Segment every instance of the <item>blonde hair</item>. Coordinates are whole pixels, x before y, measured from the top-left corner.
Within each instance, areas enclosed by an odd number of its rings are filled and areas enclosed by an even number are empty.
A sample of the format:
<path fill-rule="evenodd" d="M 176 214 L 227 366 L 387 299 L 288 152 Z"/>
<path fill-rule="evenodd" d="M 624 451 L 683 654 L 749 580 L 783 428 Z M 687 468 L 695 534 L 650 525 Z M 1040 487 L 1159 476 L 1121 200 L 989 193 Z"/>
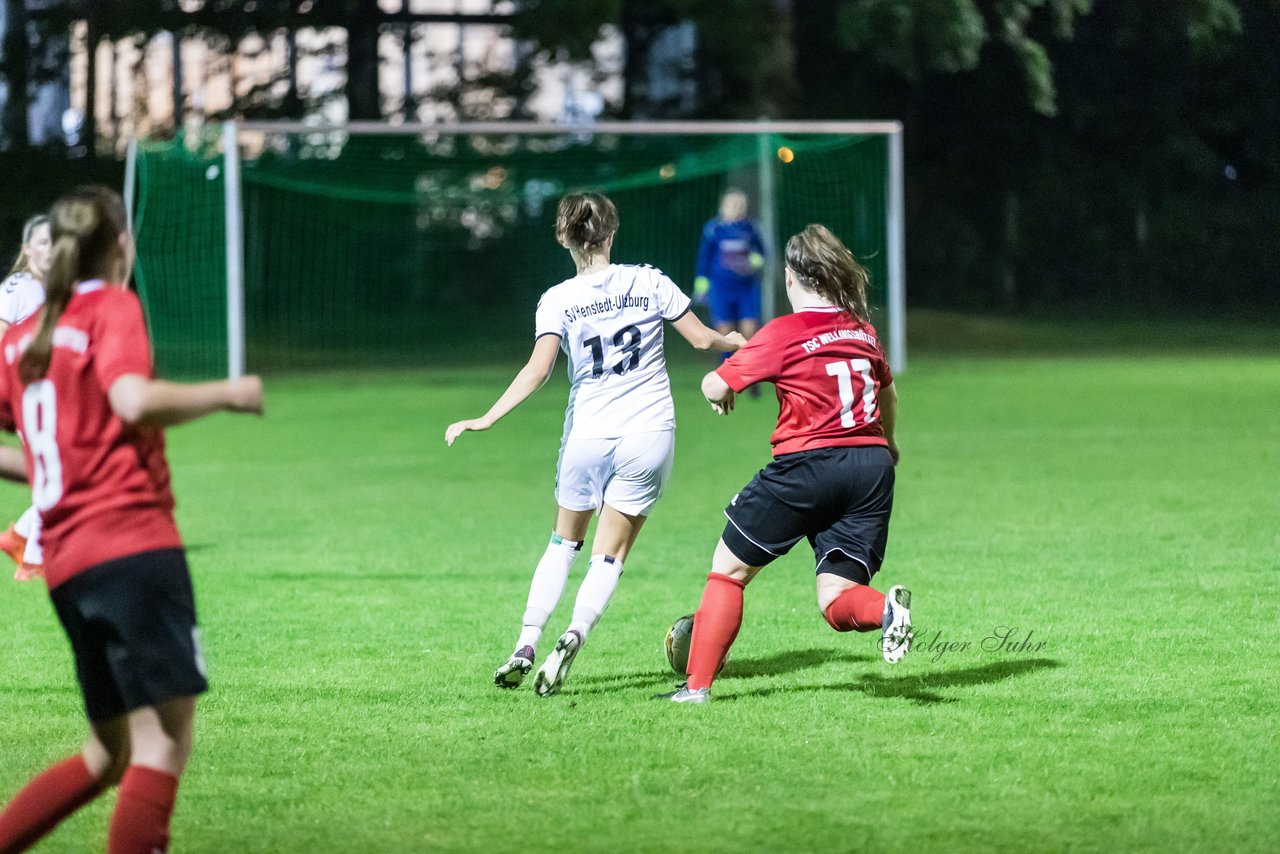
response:
<path fill-rule="evenodd" d="M 801 232 L 791 237 L 786 246 L 786 263 L 801 285 L 858 318 L 869 323 L 870 315 L 867 299 L 867 291 L 870 276 L 867 270 L 856 261 L 851 251 L 827 227 L 817 224 L 810 224 Z"/>
<path fill-rule="evenodd" d="M 24 224 L 22 231 L 22 245 L 13 263 L 8 275 L 12 275 L 19 272 L 32 272 L 29 267 L 30 259 L 26 252 L 25 247 L 31 240 L 35 230 L 40 226 L 49 223 L 49 217 L 44 214 L 38 214 L 28 219 Z"/>
<path fill-rule="evenodd" d="M 127 229 L 124 205 L 119 195 L 104 187 L 91 186 L 77 189 L 59 199 L 51 209 L 52 260 L 45 285 L 46 296 L 37 332 L 20 359 L 19 372 L 22 383 L 27 385 L 45 377 L 51 360 L 53 332 L 72 295 L 75 282 L 108 276 L 120 255 L 119 238 Z"/>
<path fill-rule="evenodd" d="M 557 213 L 555 232 L 557 240 L 565 247 L 579 252 L 592 253 L 602 250 L 617 231 L 619 223 L 617 209 L 612 201 L 599 193 L 573 193 L 565 196 L 560 200 Z"/>

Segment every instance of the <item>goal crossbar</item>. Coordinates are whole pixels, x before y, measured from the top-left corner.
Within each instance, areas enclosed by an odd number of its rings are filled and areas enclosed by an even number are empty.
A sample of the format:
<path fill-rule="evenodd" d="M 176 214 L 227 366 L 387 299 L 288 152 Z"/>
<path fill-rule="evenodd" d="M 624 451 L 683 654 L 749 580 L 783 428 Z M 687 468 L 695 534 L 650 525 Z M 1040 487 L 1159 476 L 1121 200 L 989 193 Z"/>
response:
<path fill-rule="evenodd" d="M 374 121 L 353 121 L 342 124 L 319 124 L 300 121 L 262 120 L 237 122 L 239 129 L 246 132 L 289 133 L 318 133 L 346 132 L 360 135 L 453 134 L 556 134 L 683 135 L 736 134 L 766 134 L 771 133 L 793 135 L 816 134 L 882 135 L 901 134 L 903 125 L 898 121 L 605 121 L 585 123 L 565 123 L 530 121 L 477 121 L 392 124 Z"/>

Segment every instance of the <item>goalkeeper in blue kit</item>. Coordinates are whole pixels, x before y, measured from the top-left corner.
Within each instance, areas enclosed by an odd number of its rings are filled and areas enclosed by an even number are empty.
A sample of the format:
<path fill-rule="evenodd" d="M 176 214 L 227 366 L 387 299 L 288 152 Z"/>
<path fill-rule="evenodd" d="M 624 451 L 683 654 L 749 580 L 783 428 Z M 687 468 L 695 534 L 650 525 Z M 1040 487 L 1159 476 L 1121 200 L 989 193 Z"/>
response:
<path fill-rule="evenodd" d="M 719 214 L 704 226 L 697 264 L 694 290 L 695 300 L 708 305 L 711 324 L 722 334 L 737 330 L 749 339 L 759 329 L 761 318 L 761 276 L 765 261 L 765 246 L 753 222 L 747 218 L 748 206 L 746 194 L 731 188 L 723 195 Z"/>

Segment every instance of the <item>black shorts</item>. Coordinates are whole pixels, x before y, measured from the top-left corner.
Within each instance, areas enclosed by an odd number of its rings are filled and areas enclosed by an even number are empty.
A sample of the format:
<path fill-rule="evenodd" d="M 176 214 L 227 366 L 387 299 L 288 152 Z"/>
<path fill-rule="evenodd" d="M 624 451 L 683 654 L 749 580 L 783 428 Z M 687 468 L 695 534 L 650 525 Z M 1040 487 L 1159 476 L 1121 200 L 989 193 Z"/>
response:
<path fill-rule="evenodd" d="M 801 538 L 807 538 L 814 550 L 818 573 L 830 573 L 867 585 L 880 567 L 886 550 L 895 479 L 894 463 L 884 446 L 818 448 L 777 457 L 735 496 L 725 511 L 728 520 L 722 538 L 733 554 L 749 566 L 764 566 L 788 552 Z"/>
<path fill-rule="evenodd" d="M 143 552 L 100 564 L 74 576 L 51 591 L 53 605 L 71 643 L 88 719 L 94 723 L 106 721 L 141 707 L 154 706 L 166 700 L 199 694 L 207 689 L 199 642 L 192 587 L 184 552 L 179 548 Z"/>

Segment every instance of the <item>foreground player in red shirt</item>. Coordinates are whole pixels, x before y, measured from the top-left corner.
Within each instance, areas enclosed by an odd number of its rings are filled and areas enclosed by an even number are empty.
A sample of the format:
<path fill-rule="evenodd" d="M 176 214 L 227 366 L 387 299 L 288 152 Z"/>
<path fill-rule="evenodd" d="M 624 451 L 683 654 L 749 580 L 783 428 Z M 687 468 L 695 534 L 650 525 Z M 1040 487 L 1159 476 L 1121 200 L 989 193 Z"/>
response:
<path fill-rule="evenodd" d="M 82 752 L 48 768 L 14 796 L 0 815 L 0 852 L 23 851 L 117 780 L 120 789 L 108 836 L 109 853 L 166 851 L 178 780 L 190 751 L 196 696 L 206 690 L 190 578 L 175 521 L 162 429 L 221 410 L 262 413 L 262 388 L 257 377 L 185 386 L 155 380 L 140 302 L 121 283 L 127 280 L 134 253 L 120 197 L 105 188 L 84 188 L 61 198 L 52 208 L 53 258 L 43 310 L 10 328 L 0 341 L 0 426 L 21 433 L 34 502 L 42 517 L 46 579 L 53 605 L 70 641 L 91 732 Z"/>
<path fill-rule="evenodd" d="M 786 288 L 794 313 L 771 321 L 722 366 L 703 379 L 702 392 L 721 415 L 732 409 L 735 394 L 762 380 L 775 383 L 780 404 L 778 424 L 771 439 L 775 459 L 733 498 L 725 512 L 729 520 L 713 555 L 711 571 L 695 618 L 685 685 L 665 697 L 677 702 L 707 702 L 714 678 L 741 626 L 744 588 L 761 569 L 806 537 L 816 553 L 818 606 L 835 631 L 882 631 L 881 649 L 886 662 L 895 663 L 905 655 L 911 643 L 910 594 L 903 586 L 892 587 L 887 596 L 868 586 L 884 559 L 898 451 L 894 437 L 897 397 L 889 367 L 869 319 L 866 295 L 868 275 L 837 237 L 822 225 L 810 225 L 786 246 Z"/>

